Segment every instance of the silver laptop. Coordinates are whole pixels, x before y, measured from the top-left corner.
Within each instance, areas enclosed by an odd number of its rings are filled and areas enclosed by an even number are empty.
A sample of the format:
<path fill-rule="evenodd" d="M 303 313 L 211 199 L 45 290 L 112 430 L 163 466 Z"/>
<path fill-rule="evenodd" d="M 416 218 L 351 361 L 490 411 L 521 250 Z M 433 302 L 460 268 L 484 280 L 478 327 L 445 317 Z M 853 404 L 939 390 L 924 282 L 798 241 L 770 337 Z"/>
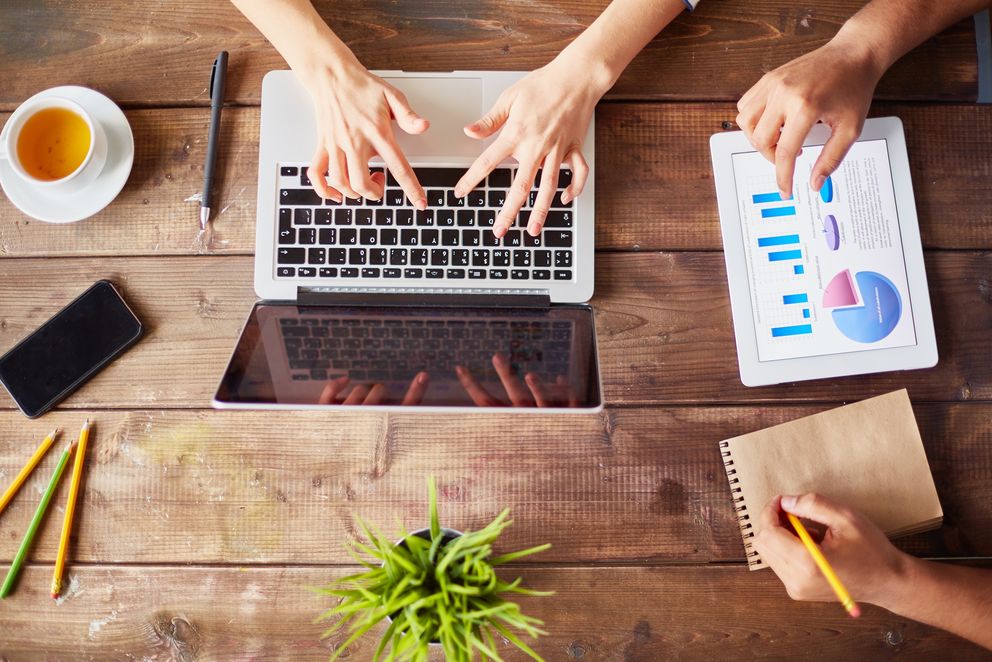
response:
<path fill-rule="evenodd" d="M 515 72 L 463 72 L 441 73 L 375 72 L 403 91 L 416 111 L 431 121 L 431 129 L 418 137 L 396 130 L 397 139 L 427 195 L 428 209 L 414 210 L 380 160 L 371 161 L 370 168 L 383 170 L 387 181 L 383 200 L 323 201 L 314 191 L 305 173 L 318 138 L 311 98 L 290 71 L 273 71 L 263 80 L 254 283 L 260 301 L 252 310 L 214 400 L 216 407 L 270 408 L 393 407 L 428 409 L 471 408 L 476 411 L 512 406 L 519 411 L 586 411 L 601 408 L 602 400 L 592 309 L 586 305 L 594 286 L 594 141 L 591 123 L 582 153 L 590 167 L 589 182 L 580 198 L 564 205 L 557 194 L 541 236 L 531 238 L 525 230 L 536 187 L 506 236 L 497 240 L 491 229 L 514 175 L 515 163 L 503 163 L 462 200 L 453 197 L 454 184 L 490 141 L 468 139 L 461 128 L 486 112 L 505 88 L 526 74 Z M 559 173 L 559 194 L 572 177 L 564 166 Z"/>

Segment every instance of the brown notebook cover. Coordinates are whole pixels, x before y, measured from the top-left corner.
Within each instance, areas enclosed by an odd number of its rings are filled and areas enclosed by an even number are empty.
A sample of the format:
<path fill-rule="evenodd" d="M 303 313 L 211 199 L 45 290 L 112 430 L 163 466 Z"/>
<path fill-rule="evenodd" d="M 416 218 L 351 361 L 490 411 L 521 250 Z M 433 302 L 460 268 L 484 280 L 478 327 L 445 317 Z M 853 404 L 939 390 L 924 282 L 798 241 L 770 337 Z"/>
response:
<path fill-rule="evenodd" d="M 749 567 L 753 570 L 766 567 L 751 544 L 751 538 L 759 531 L 761 511 L 775 495 L 817 492 L 859 510 L 891 537 L 895 537 L 937 528 L 942 523 L 942 511 L 907 392 L 898 391 L 720 442 L 720 446 L 737 512 Z"/>

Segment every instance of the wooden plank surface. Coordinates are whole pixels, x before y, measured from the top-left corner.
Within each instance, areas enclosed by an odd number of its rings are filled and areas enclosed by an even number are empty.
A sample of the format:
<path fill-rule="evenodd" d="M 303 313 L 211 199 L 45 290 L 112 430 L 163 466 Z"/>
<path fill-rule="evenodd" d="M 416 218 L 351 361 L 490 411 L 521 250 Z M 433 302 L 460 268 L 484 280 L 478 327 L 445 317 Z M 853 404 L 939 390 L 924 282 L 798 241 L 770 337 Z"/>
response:
<path fill-rule="evenodd" d="M 603 253 L 597 260 L 595 311 L 606 401 L 621 404 L 813 401 L 846 402 L 907 386 L 914 401 L 992 400 L 992 367 L 987 334 L 992 325 L 992 252 L 932 252 L 926 261 L 940 355 L 937 368 L 758 388 L 745 388 L 739 381 L 722 255 L 718 253 Z M 147 337 L 64 403 L 71 408 L 207 407 L 254 299 L 251 257 L 219 258 L 76 258 L 63 260 L 56 269 L 47 259 L 0 259 L 0 300 L 5 301 L 0 319 L 0 351 L 5 351 L 97 279 L 106 277 L 118 283 L 148 328 Z M 5 393 L 0 408 L 13 406 Z"/>
<path fill-rule="evenodd" d="M 16 256 L 195 254 L 250 254 L 254 249 L 259 109 L 230 108 L 223 114 L 222 152 L 217 165 L 220 178 L 215 189 L 215 235 L 209 244 L 198 239 L 198 196 L 202 189 L 209 111 L 205 109 L 140 110 L 127 112 L 136 138 L 135 166 L 130 180 L 118 199 L 97 216 L 72 225 L 52 225 L 29 220 L 5 198 L 0 199 L 0 255 Z M 730 104 L 646 104 L 602 103 L 597 111 L 597 248 L 607 250 L 713 250 L 722 248 L 707 140 L 737 115 Z M 872 114 L 900 116 L 905 125 L 923 241 L 926 246 L 945 248 L 992 248 L 992 164 L 985 156 L 992 152 L 992 106 L 876 104 Z"/>
<path fill-rule="evenodd" d="M 9 110 L 38 90 L 60 84 L 82 84 L 100 89 L 127 106 L 208 104 L 209 68 L 217 52 L 226 48 L 232 56 L 227 98 L 237 103 L 258 103 L 263 73 L 287 66 L 264 39 L 232 5 L 222 0 L 188 0 L 178 6 L 167 2 L 134 3 L 123 0 L 79 4 L 38 0 L 28 3 L 6 1 L 0 8 L 0 109 Z M 318 0 L 320 13 L 370 69 L 467 70 L 476 69 L 531 70 L 548 62 L 598 15 L 607 0 L 568 0 L 535 4 L 526 0 L 476 2 L 468 6 L 446 0 L 406 1 Z M 610 94 L 611 98 L 725 100 L 736 99 L 764 73 L 826 42 L 863 3 L 859 0 L 834 0 L 828 5 L 797 4 L 791 0 L 708 1 L 694 13 L 681 16 L 635 60 Z M 967 19 L 906 56 L 883 80 L 878 92 L 882 98 L 974 101 L 977 94 L 977 69 L 973 23 Z"/>
<path fill-rule="evenodd" d="M 90 413 L 95 419 L 85 488 L 72 550 L 73 561 L 109 563 L 350 563 L 345 544 L 357 536 L 352 517 L 361 516 L 389 533 L 419 528 L 425 516 L 426 480 L 432 474 L 438 479 L 443 519 L 458 530 L 478 529 L 507 506 L 516 522 L 500 542 L 500 552 L 551 542 L 554 548 L 531 560 L 540 563 L 699 563 L 743 561 L 743 548 L 718 447 L 720 440 L 821 411 L 821 407 L 759 407 L 625 408 L 588 416 L 451 416 L 425 424 L 424 416 L 298 412 L 131 411 Z M 946 520 L 942 530 L 899 540 L 900 547 L 923 556 L 992 556 L 992 404 L 929 405 L 915 408 Z M 81 425 L 82 413 L 62 412 L 28 424 L 15 412 L 0 413 L 0 486 L 7 483 L 47 431 L 60 424 L 68 441 Z M 58 456 L 52 451 L 5 513 L 0 538 L 0 566 L 12 558 Z M 52 562 L 62 519 L 51 515 L 44 523 L 31 559 Z M 55 504 L 65 503 L 65 483 Z"/>
<path fill-rule="evenodd" d="M 534 646 L 549 661 L 580 660 L 646 662 L 658 660 L 769 659 L 831 659 L 988 660 L 988 652 L 949 634 L 866 605 L 860 619 L 851 619 L 834 603 L 792 603 L 770 571 L 750 572 L 741 567 L 676 567 L 654 568 L 528 568 L 518 573 L 533 587 L 557 592 L 553 597 L 520 599 L 524 611 L 544 620 L 550 633 Z M 321 642 L 322 625 L 311 622 L 329 603 L 306 588 L 324 584 L 346 570 L 327 568 L 120 567 L 103 565 L 75 569 L 75 591 L 59 605 L 46 596 L 50 570 L 43 566 L 29 567 L 16 594 L 1 605 L 5 628 L 0 653 L 12 660 L 37 659 L 41 641 L 48 659 L 111 661 L 154 660 L 325 660 L 340 636 Z M 348 659 L 369 660 L 375 647 L 377 630 L 359 642 Z M 188 591 L 190 586 L 202 587 L 212 599 L 193 602 Z M 499 651 L 509 660 L 528 660 L 503 643 Z"/>

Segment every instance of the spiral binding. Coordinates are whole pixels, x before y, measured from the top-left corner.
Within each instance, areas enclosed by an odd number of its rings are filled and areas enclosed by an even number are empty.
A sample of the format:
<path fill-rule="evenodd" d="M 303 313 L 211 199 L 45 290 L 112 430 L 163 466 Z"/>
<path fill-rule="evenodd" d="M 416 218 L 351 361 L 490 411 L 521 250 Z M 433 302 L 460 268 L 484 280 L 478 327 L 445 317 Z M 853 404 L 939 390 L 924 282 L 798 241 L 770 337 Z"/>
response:
<path fill-rule="evenodd" d="M 750 522 L 750 516 L 744 503 L 740 482 L 727 441 L 720 442 L 721 455 L 724 459 L 724 465 L 727 475 L 735 510 L 745 549 L 745 555 L 750 566 L 760 562 L 757 551 L 753 549 L 753 544 L 751 540 L 754 536 L 753 526 Z"/>

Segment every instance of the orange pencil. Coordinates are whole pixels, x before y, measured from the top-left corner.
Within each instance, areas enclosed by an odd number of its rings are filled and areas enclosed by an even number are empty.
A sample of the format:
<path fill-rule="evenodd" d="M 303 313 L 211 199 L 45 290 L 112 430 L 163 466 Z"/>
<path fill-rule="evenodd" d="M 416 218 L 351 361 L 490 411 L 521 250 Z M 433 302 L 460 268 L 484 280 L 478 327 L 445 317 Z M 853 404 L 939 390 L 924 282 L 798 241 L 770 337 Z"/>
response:
<path fill-rule="evenodd" d="M 848 592 L 800 520 L 794 514 L 786 513 L 789 520 L 802 542 L 812 556 L 814 561 L 837 596 L 842 605 L 852 618 L 860 617 L 860 608 Z"/>
<path fill-rule="evenodd" d="M 0 499 L 0 514 L 5 508 L 9 503 L 52 445 L 59 432 L 59 428 L 56 428 L 43 440 L 32 456 L 16 477 Z"/>
<path fill-rule="evenodd" d="M 75 508 L 82 472 L 89 434 L 89 422 L 87 418 L 80 433 L 74 465 L 69 494 L 66 506 L 64 519 L 51 587 L 51 594 L 53 599 L 58 597 L 61 591 L 61 584 Z"/>

